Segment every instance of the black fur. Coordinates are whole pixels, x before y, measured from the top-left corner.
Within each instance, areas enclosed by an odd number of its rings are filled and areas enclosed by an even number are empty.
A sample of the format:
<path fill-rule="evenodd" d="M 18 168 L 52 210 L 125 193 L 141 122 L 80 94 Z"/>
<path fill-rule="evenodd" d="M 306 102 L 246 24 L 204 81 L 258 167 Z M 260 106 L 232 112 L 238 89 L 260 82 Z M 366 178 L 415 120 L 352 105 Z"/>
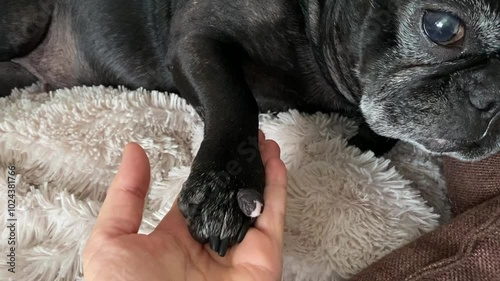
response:
<path fill-rule="evenodd" d="M 239 209 L 237 196 L 239 190 L 255 190 L 262 194 L 264 183 L 264 171 L 257 144 L 258 111 L 281 111 L 293 108 L 306 112 L 337 112 L 361 120 L 361 134 L 350 142 L 364 149 L 373 149 L 379 156 L 395 143 L 372 132 L 371 128 L 383 136 L 409 141 L 435 152 L 470 159 L 480 158 L 497 151 L 500 133 L 495 119 L 499 108 L 498 85 L 500 34 L 498 30 L 498 3 L 494 0 L 402 0 L 170 0 L 4 0 L 0 21 L 8 26 L 0 29 L 0 46 L 0 67 L 12 68 L 15 63 L 19 70 L 8 72 L 0 68 L 0 85 L 5 91 L 14 86 L 25 86 L 33 81 L 33 76 L 54 88 L 70 86 L 99 84 L 177 92 L 196 108 L 205 121 L 205 136 L 179 199 L 179 206 L 186 217 L 193 236 L 202 243 L 209 242 L 223 256 L 228 248 L 243 237 L 252 221 Z M 445 10 L 457 14 L 468 26 L 467 39 L 456 46 L 444 48 L 429 41 L 422 30 L 422 15 L 429 10 Z M 36 26 L 28 32 L 20 32 L 28 25 Z M 11 77 L 24 77 L 15 81 Z"/>

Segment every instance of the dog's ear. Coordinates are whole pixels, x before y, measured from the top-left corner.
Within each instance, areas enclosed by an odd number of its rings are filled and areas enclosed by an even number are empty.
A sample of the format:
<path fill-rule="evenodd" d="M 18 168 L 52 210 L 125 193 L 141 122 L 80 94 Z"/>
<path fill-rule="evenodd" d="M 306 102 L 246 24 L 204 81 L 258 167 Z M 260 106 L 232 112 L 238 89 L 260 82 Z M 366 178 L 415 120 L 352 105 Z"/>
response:
<path fill-rule="evenodd" d="M 299 0 L 300 6 L 305 19 L 306 34 L 308 38 L 313 44 L 315 46 L 319 46 L 319 24 L 321 17 L 321 8 L 323 5 L 324 0 Z"/>

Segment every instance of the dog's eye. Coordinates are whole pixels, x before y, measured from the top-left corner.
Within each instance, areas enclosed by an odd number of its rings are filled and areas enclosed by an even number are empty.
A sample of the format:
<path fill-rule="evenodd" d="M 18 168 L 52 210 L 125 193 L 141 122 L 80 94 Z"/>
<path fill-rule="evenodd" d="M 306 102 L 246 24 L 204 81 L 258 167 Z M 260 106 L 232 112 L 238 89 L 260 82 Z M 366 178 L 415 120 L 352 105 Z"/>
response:
<path fill-rule="evenodd" d="M 450 13 L 444 12 L 439 12 L 435 11 L 425 13 L 423 20 L 423 28 L 426 34 L 434 43 L 445 46 L 453 45 L 459 41 L 463 38 L 465 34 L 465 30 L 463 22 L 457 17 Z"/>

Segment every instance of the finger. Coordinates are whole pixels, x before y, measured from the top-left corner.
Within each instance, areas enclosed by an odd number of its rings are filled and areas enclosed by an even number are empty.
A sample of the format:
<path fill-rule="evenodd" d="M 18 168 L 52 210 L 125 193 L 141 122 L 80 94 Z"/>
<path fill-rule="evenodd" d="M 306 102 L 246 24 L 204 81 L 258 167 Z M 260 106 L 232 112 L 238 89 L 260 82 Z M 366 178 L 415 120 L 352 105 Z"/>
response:
<path fill-rule="evenodd" d="M 121 165 L 107 192 L 106 197 L 94 227 L 94 234 L 96 232 L 110 236 L 115 236 L 134 233 L 137 233 L 141 223 L 146 194 L 148 190 L 150 179 L 150 166 L 148 158 L 144 150 L 138 144 L 132 143 L 125 146 Z"/>
<path fill-rule="evenodd" d="M 258 132 L 258 136 L 259 144 L 263 141 L 265 140 L 265 135 L 262 130 L 259 129 Z"/>
<path fill-rule="evenodd" d="M 271 140 L 265 140 L 260 143 L 260 148 L 262 160 L 265 166 L 269 159 L 276 158 L 280 158 L 280 148 L 279 146 L 275 141 Z"/>
<path fill-rule="evenodd" d="M 264 197 L 265 205 L 264 210 L 256 222 L 256 228 L 266 233 L 275 241 L 282 244 L 285 218 L 285 213 L 287 193 L 287 179 L 286 168 L 283 162 L 278 158 L 268 158 L 265 168 L 266 168 L 266 186 L 264 192 Z"/>

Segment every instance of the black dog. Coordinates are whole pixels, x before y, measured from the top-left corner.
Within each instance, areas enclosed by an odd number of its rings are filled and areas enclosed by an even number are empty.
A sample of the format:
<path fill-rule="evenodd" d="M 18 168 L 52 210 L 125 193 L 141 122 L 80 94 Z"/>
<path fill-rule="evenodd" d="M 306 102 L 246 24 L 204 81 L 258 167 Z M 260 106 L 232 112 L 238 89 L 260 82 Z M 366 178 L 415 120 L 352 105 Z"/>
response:
<path fill-rule="evenodd" d="M 180 196 L 179 205 L 193 236 L 202 243 L 210 242 L 212 249 L 224 255 L 228 247 L 242 240 L 253 219 L 239 209 L 238 194 L 261 194 L 264 186 L 263 164 L 256 150 L 259 111 L 281 111 L 293 108 L 306 112 L 336 112 L 359 118 L 363 116 L 374 131 L 384 136 L 412 142 L 432 151 L 465 159 L 479 159 L 498 151 L 500 134 L 496 121 L 500 107 L 499 87 L 500 11 L 498 0 L 252 0 L 3 0 L 0 16 L 0 94 L 7 95 L 11 88 L 25 86 L 38 80 L 53 88 L 99 84 L 177 92 L 195 106 L 205 121 L 205 137 Z M 394 142 L 378 136 L 362 125 L 362 134 L 351 142 L 381 154 Z"/>

